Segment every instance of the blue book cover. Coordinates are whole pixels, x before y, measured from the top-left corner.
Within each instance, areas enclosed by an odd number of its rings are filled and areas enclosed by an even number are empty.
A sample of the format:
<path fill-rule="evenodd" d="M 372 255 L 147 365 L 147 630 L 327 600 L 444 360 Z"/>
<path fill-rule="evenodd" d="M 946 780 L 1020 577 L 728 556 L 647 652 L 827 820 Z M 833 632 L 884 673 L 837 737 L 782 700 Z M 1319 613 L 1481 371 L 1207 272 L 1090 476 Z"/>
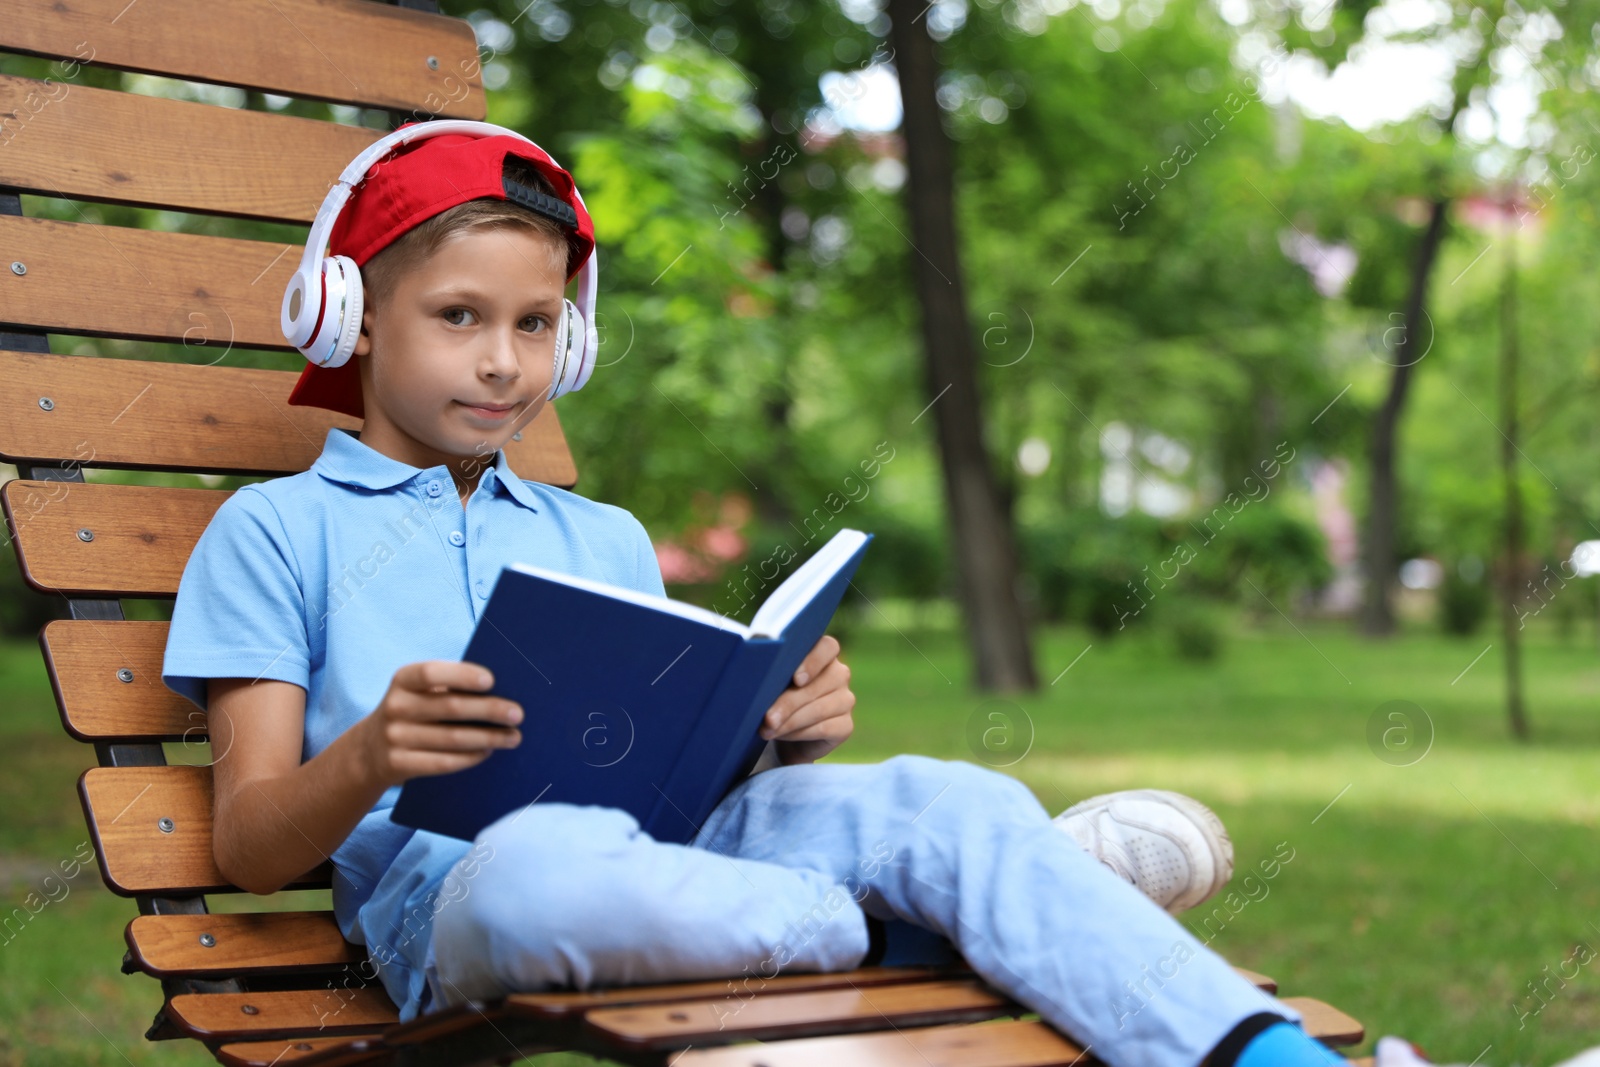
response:
<path fill-rule="evenodd" d="M 510 811 L 538 802 L 606 805 L 628 811 L 655 840 L 687 844 L 716 805 L 753 768 L 767 742 L 759 734 L 760 722 L 829 624 L 873 535 L 843 529 L 774 591 L 747 626 L 698 607 L 528 565 L 504 567 L 461 659 L 487 666 L 496 678 L 492 694 L 516 701 L 524 709 L 520 743 L 459 772 L 410 778 L 402 787 L 391 821 L 467 840 Z"/>

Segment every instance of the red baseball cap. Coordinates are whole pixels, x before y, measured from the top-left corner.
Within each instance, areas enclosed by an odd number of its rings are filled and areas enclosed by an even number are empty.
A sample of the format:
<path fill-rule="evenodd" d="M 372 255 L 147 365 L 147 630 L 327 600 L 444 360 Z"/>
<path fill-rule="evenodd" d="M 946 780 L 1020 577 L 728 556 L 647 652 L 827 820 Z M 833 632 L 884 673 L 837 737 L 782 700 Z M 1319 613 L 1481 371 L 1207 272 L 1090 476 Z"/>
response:
<path fill-rule="evenodd" d="M 509 200 L 531 206 L 544 215 L 569 207 L 575 218 L 566 216 L 569 246 L 567 281 L 571 281 L 594 249 L 593 223 L 577 194 L 572 176 L 535 145 L 513 136 L 473 137 L 461 134 L 443 134 L 402 144 L 372 165 L 354 188 L 330 231 L 328 254 L 349 256 L 359 268 L 413 227 L 461 203 L 482 198 Z M 290 405 L 316 406 L 364 419 L 358 362 L 354 357 L 336 369 L 308 363 L 287 399 Z M 509 191 L 502 170 L 508 155 L 527 161 L 546 179 L 560 204 L 551 205 L 535 191 L 514 185 Z"/>

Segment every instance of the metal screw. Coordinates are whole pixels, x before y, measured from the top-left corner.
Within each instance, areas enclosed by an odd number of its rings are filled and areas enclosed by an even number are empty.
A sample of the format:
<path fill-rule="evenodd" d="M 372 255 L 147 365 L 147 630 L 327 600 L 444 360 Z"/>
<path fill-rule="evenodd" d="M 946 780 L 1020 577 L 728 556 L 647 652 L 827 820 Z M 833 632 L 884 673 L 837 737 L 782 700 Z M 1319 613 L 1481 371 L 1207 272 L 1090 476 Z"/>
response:
<path fill-rule="evenodd" d="M 92 530 L 86 528 L 82 528 L 77 533 L 78 538 L 82 541 L 89 542 L 95 538 Z"/>
<path fill-rule="evenodd" d="M 38 402 L 39 406 L 44 410 L 48 411 L 53 410 L 54 404 L 53 399 L 49 397 L 41 397 Z"/>
<path fill-rule="evenodd" d="M 162 833 L 172 833 L 175 828 L 175 822 L 169 817 L 163 817 L 158 820 L 158 826 Z"/>
<path fill-rule="evenodd" d="M 430 70 L 439 70 L 439 62 L 436 56 L 429 56 L 427 59 L 427 64 Z"/>
<path fill-rule="evenodd" d="M 199 935 L 199 941 L 202 946 L 209 948 L 215 946 L 216 940 L 213 934 L 206 932 Z"/>
<path fill-rule="evenodd" d="M 13 261 L 11 265 L 11 269 L 13 273 L 19 276 L 25 275 L 27 271 L 26 265 L 20 261 Z"/>
<path fill-rule="evenodd" d="M 673 1021 L 680 1021 L 678 1022 L 688 1021 L 689 1017 L 687 1013 L 680 1011 L 671 1011 L 668 1017 Z"/>
<path fill-rule="evenodd" d="M 131 683 L 134 678 L 134 673 L 131 669 L 125 668 L 117 670 L 117 678 L 124 683 Z"/>
<path fill-rule="evenodd" d="M 296 1044 L 292 1047 L 298 1051 L 307 1051 L 311 1050 L 313 1046 L 308 1043 L 301 1042 Z"/>
<path fill-rule="evenodd" d="M 255 1006 L 251 1004 L 241 1005 L 241 1010 L 244 1014 L 251 1015 L 255 1015 L 259 1013 L 259 1009 Z"/>

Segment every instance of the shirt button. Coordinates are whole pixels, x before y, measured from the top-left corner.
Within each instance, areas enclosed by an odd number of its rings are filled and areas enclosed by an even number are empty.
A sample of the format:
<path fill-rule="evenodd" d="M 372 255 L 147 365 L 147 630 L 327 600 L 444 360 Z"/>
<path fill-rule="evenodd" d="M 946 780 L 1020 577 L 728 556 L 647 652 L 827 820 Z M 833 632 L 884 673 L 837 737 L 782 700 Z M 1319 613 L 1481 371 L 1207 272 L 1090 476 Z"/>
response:
<path fill-rule="evenodd" d="M 448 536 L 451 543 L 456 546 L 463 546 L 465 539 L 461 531 L 451 531 Z"/>
<path fill-rule="evenodd" d="M 426 490 L 429 496 L 436 497 L 440 495 L 442 491 L 442 484 L 437 480 L 433 480 L 427 483 Z"/>
<path fill-rule="evenodd" d="M 488 595 L 484 581 L 480 579 L 475 582 L 475 587 L 478 597 L 482 599 L 486 599 Z"/>

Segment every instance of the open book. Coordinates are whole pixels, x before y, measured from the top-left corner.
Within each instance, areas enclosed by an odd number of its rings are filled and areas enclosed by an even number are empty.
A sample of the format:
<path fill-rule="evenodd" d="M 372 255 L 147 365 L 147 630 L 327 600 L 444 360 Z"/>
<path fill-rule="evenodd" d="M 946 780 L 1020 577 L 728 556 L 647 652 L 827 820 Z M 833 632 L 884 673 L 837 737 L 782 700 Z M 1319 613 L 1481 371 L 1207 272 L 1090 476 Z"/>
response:
<path fill-rule="evenodd" d="M 536 801 L 593 804 L 625 809 L 658 841 L 687 844 L 725 794 L 754 767 L 767 741 L 758 734 L 764 716 L 826 629 L 873 535 L 843 529 L 768 596 L 748 627 L 703 608 L 529 565 L 505 566 L 461 659 L 487 666 L 495 676 L 493 694 L 516 701 L 524 709 L 520 743 L 460 772 L 408 779 L 390 816 L 393 822 L 469 840 L 494 820 Z"/>

